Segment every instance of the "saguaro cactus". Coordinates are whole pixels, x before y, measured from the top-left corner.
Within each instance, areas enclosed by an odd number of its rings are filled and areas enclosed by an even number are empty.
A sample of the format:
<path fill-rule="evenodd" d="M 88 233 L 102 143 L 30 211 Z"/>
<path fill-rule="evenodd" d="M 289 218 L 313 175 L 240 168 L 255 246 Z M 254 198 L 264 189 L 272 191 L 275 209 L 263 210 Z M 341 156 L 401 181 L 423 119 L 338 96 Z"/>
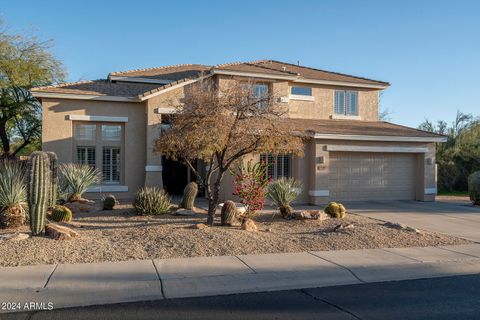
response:
<path fill-rule="evenodd" d="M 184 188 L 184 193 L 180 207 L 185 208 L 185 209 L 192 210 L 194 207 L 195 198 L 196 198 L 198 191 L 198 187 L 197 183 L 193 182 L 191 182 Z"/>
<path fill-rule="evenodd" d="M 47 152 L 49 158 L 50 164 L 51 179 L 48 205 L 49 207 L 53 207 L 55 206 L 57 201 L 58 187 L 58 160 L 57 155 L 53 152 Z"/>
<path fill-rule="evenodd" d="M 235 222 L 237 211 L 235 203 L 232 201 L 228 200 L 224 202 L 221 212 L 221 225 L 224 226 L 232 226 Z"/>
<path fill-rule="evenodd" d="M 51 178 L 50 165 L 49 156 L 44 152 L 34 152 L 29 156 L 28 167 L 28 178 L 27 199 L 29 208 L 30 222 L 30 228 L 33 236 L 42 235 L 44 232 L 46 215 L 48 207 Z"/>

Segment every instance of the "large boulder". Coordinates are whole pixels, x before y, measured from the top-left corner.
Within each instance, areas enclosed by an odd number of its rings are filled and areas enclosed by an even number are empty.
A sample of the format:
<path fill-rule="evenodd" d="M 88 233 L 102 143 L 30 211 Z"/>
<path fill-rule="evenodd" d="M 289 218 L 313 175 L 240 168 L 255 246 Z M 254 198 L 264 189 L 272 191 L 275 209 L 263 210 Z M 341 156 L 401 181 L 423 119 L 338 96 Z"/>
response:
<path fill-rule="evenodd" d="M 45 235 L 55 240 L 69 240 L 75 237 L 79 236 L 79 233 L 67 227 L 52 223 L 50 223 L 46 225 L 45 230 Z"/>

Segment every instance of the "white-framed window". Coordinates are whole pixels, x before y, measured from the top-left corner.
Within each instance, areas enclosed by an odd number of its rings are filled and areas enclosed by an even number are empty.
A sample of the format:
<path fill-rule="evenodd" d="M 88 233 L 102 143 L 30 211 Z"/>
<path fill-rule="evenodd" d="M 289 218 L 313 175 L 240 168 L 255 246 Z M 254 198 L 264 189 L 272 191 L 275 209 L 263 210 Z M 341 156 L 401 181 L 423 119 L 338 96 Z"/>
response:
<path fill-rule="evenodd" d="M 335 90 L 334 112 L 338 115 L 354 116 L 358 116 L 358 91 Z"/>
<path fill-rule="evenodd" d="M 102 136 L 102 140 L 107 141 L 120 141 L 121 139 L 121 132 L 122 126 L 120 125 L 102 125 L 101 128 Z"/>
<path fill-rule="evenodd" d="M 269 154 L 260 154 L 260 160 L 266 164 L 266 172 L 269 177 L 273 179 L 284 178 L 290 178 L 292 175 L 292 156 L 289 154 L 281 154 L 277 155 Z"/>
<path fill-rule="evenodd" d="M 95 146 L 78 146 L 76 147 L 77 159 L 77 163 L 81 164 L 85 164 L 95 168 L 96 164 Z"/>
<path fill-rule="evenodd" d="M 74 127 L 74 136 L 76 140 L 83 141 L 91 141 L 96 139 L 96 126 L 95 124 L 91 124 L 77 123 Z"/>
<path fill-rule="evenodd" d="M 118 184 L 120 181 L 120 164 L 121 166 L 120 148 L 118 147 L 103 147 L 102 154 L 102 170 L 103 182 L 106 184 Z"/>
<path fill-rule="evenodd" d="M 260 101 L 256 104 L 257 109 L 258 108 L 266 108 L 268 105 L 268 101 L 265 100 L 268 98 L 269 92 L 269 88 L 268 84 L 253 84 L 252 87 L 252 95 L 253 99 L 258 100 Z"/>
<path fill-rule="evenodd" d="M 294 86 L 292 87 L 291 88 L 291 94 L 293 95 L 308 96 L 312 96 L 312 88 L 310 87 L 306 87 Z"/>

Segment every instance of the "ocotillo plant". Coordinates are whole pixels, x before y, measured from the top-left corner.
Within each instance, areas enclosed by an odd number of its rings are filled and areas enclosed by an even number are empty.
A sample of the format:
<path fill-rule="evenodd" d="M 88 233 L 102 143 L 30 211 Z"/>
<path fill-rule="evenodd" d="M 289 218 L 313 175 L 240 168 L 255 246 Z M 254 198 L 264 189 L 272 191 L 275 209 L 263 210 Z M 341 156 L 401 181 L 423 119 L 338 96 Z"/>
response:
<path fill-rule="evenodd" d="M 48 207 L 51 178 L 50 165 L 49 156 L 44 152 L 37 151 L 32 153 L 29 158 L 28 164 L 28 178 L 27 199 L 29 208 L 30 222 L 30 228 L 33 236 L 42 235 L 44 232 L 46 215 Z"/>
<path fill-rule="evenodd" d="M 51 179 L 48 205 L 49 207 L 53 207 L 55 206 L 57 201 L 58 185 L 58 160 L 57 155 L 53 152 L 47 152 L 47 153 L 49 157 L 50 165 Z"/>
<path fill-rule="evenodd" d="M 193 182 L 191 182 L 184 188 L 184 193 L 180 207 L 185 208 L 185 209 L 192 210 L 194 206 L 194 202 L 198 192 L 198 187 L 197 183 Z"/>

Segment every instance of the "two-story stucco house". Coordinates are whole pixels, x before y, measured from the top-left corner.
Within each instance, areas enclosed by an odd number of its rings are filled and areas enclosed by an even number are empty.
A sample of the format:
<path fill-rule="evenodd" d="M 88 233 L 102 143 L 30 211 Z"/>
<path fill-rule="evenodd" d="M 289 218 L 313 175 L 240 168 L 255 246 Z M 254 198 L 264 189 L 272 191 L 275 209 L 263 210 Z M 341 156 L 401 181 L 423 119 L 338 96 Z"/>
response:
<path fill-rule="evenodd" d="M 423 201 L 434 201 L 436 193 L 435 142 L 445 141 L 444 137 L 415 129 L 380 121 L 378 107 L 379 93 L 390 85 L 384 82 L 275 61 L 263 60 L 246 63 L 236 63 L 213 66 L 188 64 L 110 73 L 108 79 L 63 84 L 33 89 L 33 95 L 41 99 L 43 110 L 42 142 L 44 150 L 56 152 L 61 162 L 78 162 L 97 167 L 103 174 L 103 184 L 90 190 L 89 196 L 96 197 L 105 192 L 116 194 L 120 198 L 132 198 L 137 189 L 143 186 L 162 186 L 171 194 L 180 193 L 188 181 L 193 178 L 186 167 L 153 152 L 154 143 L 161 131 L 161 125 L 174 110 L 171 104 L 172 98 L 181 100 L 187 87 L 200 79 L 208 77 L 216 82 L 254 80 L 257 91 L 273 90 L 281 95 L 280 102 L 287 104 L 289 120 L 293 129 L 309 136 L 303 158 L 287 155 L 258 155 L 261 159 L 273 163 L 268 172 L 274 178 L 288 176 L 301 180 L 305 188 L 300 201 L 317 205 L 332 200 L 346 201 L 363 200 L 388 200 L 415 199 Z M 223 198 L 231 197 L 230 181 L 226 178 Z"/>

